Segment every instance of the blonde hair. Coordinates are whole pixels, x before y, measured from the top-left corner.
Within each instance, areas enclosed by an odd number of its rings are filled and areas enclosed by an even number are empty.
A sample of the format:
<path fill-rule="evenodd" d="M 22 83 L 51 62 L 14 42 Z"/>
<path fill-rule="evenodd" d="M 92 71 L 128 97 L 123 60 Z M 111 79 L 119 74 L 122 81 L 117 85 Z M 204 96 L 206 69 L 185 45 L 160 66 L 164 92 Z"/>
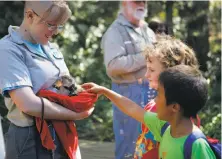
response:
<path fill-rule="evenodd" d="M 151 45 L 147 46 L 144 52 L 145 58 L 147 61 L 151 61 L 150 58 L 154 57 L 158 58 L 165 68 L 167 68 L 182 64 L 184 65 L 188 65 L 192 67 L 199 68 L 198 62 L 196 57 L 194 51 L 180 40 L 172 37 L 168 35 L 159 35 L 157 38 L 157 42 L 153 43 L 153 45 Z"/>
<path fill-rule="evenodd" d="M 67 3 L 63 0 L 58 0 L 60 1 L 26 1 L 25 6 L 25 10 L 30 9 L 31 9 L 37 14 L 41 17 L 41 20 L 39 21 L 48 20 L 55 21 L 55 23 L 59 24 L 63 24 L 70 18 L 72 13 L 71 12 Z M 46 5 L 50 6 L 47 8 L 44 6 Z"/>

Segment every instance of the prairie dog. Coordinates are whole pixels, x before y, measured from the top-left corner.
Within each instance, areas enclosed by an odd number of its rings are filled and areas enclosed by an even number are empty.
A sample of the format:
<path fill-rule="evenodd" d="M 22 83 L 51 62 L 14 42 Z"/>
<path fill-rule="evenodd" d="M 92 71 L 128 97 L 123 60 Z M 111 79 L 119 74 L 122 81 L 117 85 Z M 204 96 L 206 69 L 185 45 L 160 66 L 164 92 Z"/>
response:
<path fill-rule="evenodd" d="M 76 95 L 84 90 L 80 85 L 76 84 L 76 83 L 73 77 L 66 75 L 62 76 L 61 75 L 60 79 L 57 80 L 54 85 L 55 88 L 58 89 L 57 93 L 65 95 L 73 96 Z"/>

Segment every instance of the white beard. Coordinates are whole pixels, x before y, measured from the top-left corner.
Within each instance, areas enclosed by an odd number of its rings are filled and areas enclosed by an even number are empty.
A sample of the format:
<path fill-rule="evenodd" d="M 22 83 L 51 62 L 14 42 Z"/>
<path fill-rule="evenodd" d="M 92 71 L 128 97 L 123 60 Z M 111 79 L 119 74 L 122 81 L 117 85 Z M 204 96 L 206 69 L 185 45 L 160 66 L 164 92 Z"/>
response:
<path fill-rule="evenodd" d="M 142 7 L 137 7 L 134 11 L 133 8 L 129 5 L 127 5 L 128 9 L 135 19 L 139 20 L 143 20 L 147 15 L 147 10 L 145 7 L 145 9 Z"/>
<path fill-rule="evenodd" d="M 142 11 L 137 8 L 134 12 L 133 17 L 134 15 L 134 18 L 138 20 L 142 20 L 146 17 L 147 11 L 147 9 L 146 9 L 143 11 Z"/>

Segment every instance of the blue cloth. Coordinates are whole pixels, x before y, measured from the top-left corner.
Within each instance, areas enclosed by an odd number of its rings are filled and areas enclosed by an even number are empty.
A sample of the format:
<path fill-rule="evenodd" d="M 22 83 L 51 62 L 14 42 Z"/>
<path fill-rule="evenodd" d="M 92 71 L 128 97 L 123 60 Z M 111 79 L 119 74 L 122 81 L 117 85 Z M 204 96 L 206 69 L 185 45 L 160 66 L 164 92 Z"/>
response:
<path fill-rule="evenodd" d="M 31 48 L 35 50 L 36 50 L 36 54 L 46 58 L 48 58 L 46 54 L 44 52 L 40 44 L 34 44 L 28 41 L 24 40 L 24 43 L 28 46 L 30 47 L 28 48 Z"/>
<path fill-rule="evenodd" d="M 146 104 L 156 97 L 157 93 L 156 90 L 153 89 L 149 87 L 149 82 L 144 80 L 142 84 L 142 99 L 143 97 L 141 105 L 143 107 L 147 106 L 146 105 Z"/>
<path fill-rule="evenodd" d="M 132 159 L 134 154 L 135 148 L 135 144 L 139 134 L 138 128 L 139 128 L 140 123 L 134 119 L 123 113 L 114 105 L 113 106 L 113 128 L 115 136 L 115 155 L 116 159 Z M 146 82 L 142 84 L 138 84 L 136 81 L 135 83 L 127 84 L 118 84 L 112 83 L 112 90 L 132 100 L 142 107 L 145 105 L 142 103 L 147 103 L 150 99 L 148 98 L 148 94 L 149 90 L 148 83 Z M 152 92 L 151 90 L 151 94 L 152 96 Z"/>

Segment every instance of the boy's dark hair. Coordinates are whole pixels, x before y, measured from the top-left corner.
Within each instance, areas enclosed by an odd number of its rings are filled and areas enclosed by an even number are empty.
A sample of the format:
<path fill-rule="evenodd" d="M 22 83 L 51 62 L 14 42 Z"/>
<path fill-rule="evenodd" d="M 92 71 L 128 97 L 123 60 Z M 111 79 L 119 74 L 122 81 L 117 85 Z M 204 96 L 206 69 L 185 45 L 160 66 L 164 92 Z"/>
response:
<path fill-rule="evenodd" d="M 176 65 L 178 66 L 171 67 L 167 69 L 160 74 L 159 79 L 160 84 L 164 87 L 165 93 L 166 103 L 167 105 L 175 103 L 179 104 L 182 110 L 182 113 L 184 117 L 196 117 L 197 112 L 204 106 L 207 100 L 208 94 L 208 87 L 206 79 L 202 76 L 201 72 L 196 68 L 190 66 L 184 65 Z"/>

